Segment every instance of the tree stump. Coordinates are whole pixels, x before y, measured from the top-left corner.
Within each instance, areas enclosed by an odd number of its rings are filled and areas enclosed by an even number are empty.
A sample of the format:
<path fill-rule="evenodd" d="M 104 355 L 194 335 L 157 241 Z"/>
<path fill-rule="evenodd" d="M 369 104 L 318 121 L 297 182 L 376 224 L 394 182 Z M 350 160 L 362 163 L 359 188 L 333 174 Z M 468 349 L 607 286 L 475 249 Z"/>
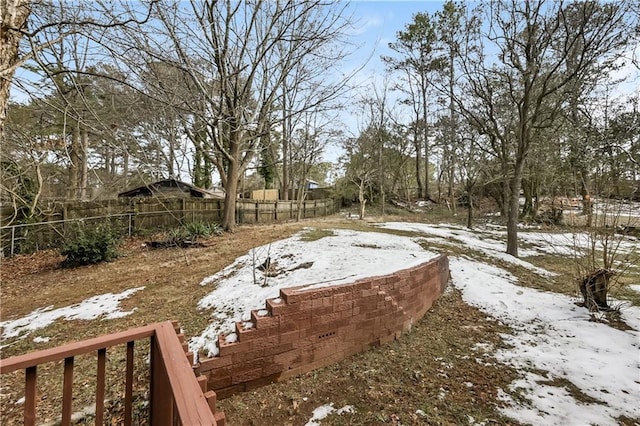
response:
<path fill-rule="evenodd" d="M 580 288 L 583 298 L 583 302 L 582 306 L 586 306 L 591 311 L 608 311 L 610 309 L 607 303 L 607 294 L 609 286 L 609 281 L 612 276 L 615 275 L 615 272 L 607 269 L 599 269 L 589 274 L 580 281 Z"/>

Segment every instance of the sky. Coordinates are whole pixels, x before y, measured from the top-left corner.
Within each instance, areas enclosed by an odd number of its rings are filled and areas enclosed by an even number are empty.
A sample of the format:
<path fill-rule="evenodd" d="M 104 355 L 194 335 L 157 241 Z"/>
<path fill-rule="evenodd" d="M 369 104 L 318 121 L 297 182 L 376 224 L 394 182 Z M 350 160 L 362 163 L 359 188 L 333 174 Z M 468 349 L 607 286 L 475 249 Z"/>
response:
<path fill-rule="evenodd" d="M 498 401 L 503 414 L 525 424 L 566 425 L 617 425 L 617 417 L 640 418 L 640 389 L 638 385 L 640 338 L 640 307 L 621 304 L 622 317 L 632 329 L 618 330 L 604 323 L 591 321 L 589 311 L 575 305 L 576 298 L 562 294 L 536 290 L 521 284 L 518 274 L 529 271 L 553 281 L 554 274 L 535 265 L 537 256 L 547 254 L 566 256 L 567 250 L 588 246 L 587 235 L 543 232 L 535 229 L 519 232 L 519 238 L 528 245 L 520 260 L 505 254 L 506 229 L 496 224 L 469 230 L 458 225 L 388 222 L 375 225 L 381 228 L 412 232 L 410 236 L 381 234 L 374 229 L 368 232 L 339 229 L 327 230 L 327 235 L 314 241 L 305 241 L 304 232 L 251 250 L 220 271 L 214 271 L 199 284 L 212 291 L 197 303 L 202 315 L 210 318 L 210 325 L 199 335 L 190 337 L 190 349 L 215 355 L 218 332 L 229 342 L 236 340 L 233 325 L 237 321 L 249 321 L 251 309 L 264 309 L 265 298 L 278 298 L 280 289 L 306 283 L 308 288 L 353 282 L 362 277 L 383 275 L 429 261 L 439 253 L 429 247 L 430 241 L 466 249 L 464 256 L 450 256 L 451 286 L 461 291 L 463 300 L 513 330 L 502 335 L 506 345 L 477 344 L 470 354 L 478 363 L 497 362 L 515 369 L 520 374 L 507 388 L 498 390 Z M 86 320 L 106 320 L 135 314 L 135 309 L 123 313 L 119 305 L 124 299 L 144 297 L 144 287 L 137 287 L 118 294 L 97 295 L 68 307 L 52 310 L 45 306 L 24 317 L 9 319 L 0 323 L 4 331 L 0 340 L 1 345 L 9 345 L 17 339 L 29 338 L 36 344 L 48 341 L 38 334 L 40 330 L 55 321 Z M 307 425 L 318 426 L 326 416 L 348 416 L 357 411 L 357 407 L 335 405 L 336 401 L 316 400 L 311 392 L 308 400 L 318 405 Z M 252 265 L 261 263 L 268 255 L 281 273 L 276 276 L 264 277 L 258 269 L 254 283 Z M 631 256 L 638 256 L 638 239 L 624 236 L 620 251 Z M 575 391 L 553 384 L 556 379 L 569 381 L 593 401 L 575 400 Z M 640 289 L 640 266 L 636 265 L 629 270 L 635 278 L 633 289 Z M 495 265 L 493 258 L 516 267 L 508 270 Z M 486 424 L 488 419 L 470 419 L 470 424 Z M 640 206 L 634 205 L 635 212 L 640 215 Z M 407 420 L 414 413 L 405 413 Z"/>

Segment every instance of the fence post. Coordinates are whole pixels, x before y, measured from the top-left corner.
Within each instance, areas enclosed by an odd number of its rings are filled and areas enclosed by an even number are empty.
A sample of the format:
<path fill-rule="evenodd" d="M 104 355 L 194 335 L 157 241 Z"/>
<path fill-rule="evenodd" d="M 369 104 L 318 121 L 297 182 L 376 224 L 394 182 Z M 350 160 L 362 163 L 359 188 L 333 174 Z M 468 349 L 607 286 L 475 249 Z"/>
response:
<path fill-rule="evenodd" d="M 15 240 L 15 226 L 12 226 L 11 233 L 11 248 L 10 253 L 11 257 L 14 256 Z"/>
<path fill-rule="evenodd" d="M 132 227 L 133 213 L 129 213 L 128 216 L 128 237 L 131 238 L 132 236 Z"/>

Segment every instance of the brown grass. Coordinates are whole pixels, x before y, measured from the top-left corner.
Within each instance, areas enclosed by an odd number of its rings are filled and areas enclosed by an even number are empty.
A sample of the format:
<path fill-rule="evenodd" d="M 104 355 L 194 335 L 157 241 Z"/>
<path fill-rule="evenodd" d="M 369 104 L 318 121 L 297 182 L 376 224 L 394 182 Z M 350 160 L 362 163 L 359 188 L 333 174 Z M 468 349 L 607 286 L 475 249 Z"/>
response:
<path fill-rule="evenodd" d="M 499 413 L 496 395 L 499 388 L 505 389 L 517 375 L 511 368 L 495 363 L 490 351 L 485 353 L 476 343 L 485 343 L 494 348 L 501 345 L 499 334 L 509 331 L 462 301 L 459 292 L 452 290 L 443 296 L 411 332 L 395 342 L 352 357 L 340 363 L 293 379 L 220 401 L 219 406 L 226 412 L 229 424 L 304 424 L 318 405 L 333 403 L 336 408 L 353 404 L 356 413 L 331 416 L 321 424 L 468 424 L 470 415 L 478 422 L 490 424 L 510 424 Z M 374 228 L 375 223 L 388 220 L 425 220 L 425 214 L 415 214 L 408 217 L 383 217 L 360 221 L 335 218 L 276 225 L 242 226 L 235 233 L 209 239 L 203 248 L 150 250 L 141 239 L 127 240 L 121 249 L 122 256 L 113 262 L 71 269 L 62 269 L 58 266 L 62 258 L 53 251 L 1 260 L 0 269 L 0 321 L 21 317 L 43 306 L 65 307 L 97 294 L 116 293 L 142 285 L 146 288 L 121 303 L 121 310 L 137 309 L 131 316 L 107 321 L 60 321 L 21 340 L 12 341 L 0 354 L 3 358 L 167 319 L 178 320 L 188 338 L 199 334 L 208 323 L 208 315 L 197 310 L 197 302 L 212 289 L 200 286 L 202 279 L 217 272 L 254 247 L 287 237 L 307 226 L 306 239 L 326 237 L 334 227 L 408 235 L 412 234 Z M 559 273 L 560 279 L 548 280 L 522 268 L 489 260 L 518 275 L 520 284 L 575 295 L 572 273 L 565 259 L 546 256 L 534 259 L 537 265 Z M 40 399 L 40 420 L 53 419 L 59 411 L 60 396 L 47 396 L 61 387 L 60 364 L 39 369 Z M 3 377 L 0 386 L 0 414 L 3 424 L 19 423 L 22 407 L 14 403 L 23 393 L 23 372 Z M 94 388 L 95 356 L 78 358 L 74 410 L 90 404 Z M 110 353 L 112 419 L 117 425 L 122 391 L 115 378 L 122 367 L 122 356 L 119 349 Z M 144 401 L 146 382 L 144 356 L 139 356 L 138 400 Z M 468 250 L 430 244 L 429 249 L 453 254 L 469 254 Z M 48 343 L 33 343 L 34 336 L 50 337 Z M 421 410 L 429 417 L 425 420 L 416 410 Z"/>

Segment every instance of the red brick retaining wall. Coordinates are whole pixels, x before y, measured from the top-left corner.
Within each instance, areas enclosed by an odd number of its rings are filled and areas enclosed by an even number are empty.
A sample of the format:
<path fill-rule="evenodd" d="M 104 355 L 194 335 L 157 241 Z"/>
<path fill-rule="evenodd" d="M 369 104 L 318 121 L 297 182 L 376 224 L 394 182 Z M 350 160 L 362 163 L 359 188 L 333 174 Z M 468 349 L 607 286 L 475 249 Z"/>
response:
<path fill-rule="evenodd" d="M 223 397 L 331 364 L 374 346 L 392 341 L 411 328 L 413 323 L 419 321 L 445 289 L 449 278 L 449 259 L 443 255 L 422 265 L 385 276 L 368 278 L 349 284 L 315 289 L 293 288 L 281 289 L 279 298 L 266 300 L 266 310 L 252 311 L 252 326 L 246 329 L 242 322 L 236 324 L 237 342 L 227 343 L 224 336 L 219 336 L 219 355 L 213 358 L 201 360 L 200 373 L 207 375 L 209 389 Z"/>

